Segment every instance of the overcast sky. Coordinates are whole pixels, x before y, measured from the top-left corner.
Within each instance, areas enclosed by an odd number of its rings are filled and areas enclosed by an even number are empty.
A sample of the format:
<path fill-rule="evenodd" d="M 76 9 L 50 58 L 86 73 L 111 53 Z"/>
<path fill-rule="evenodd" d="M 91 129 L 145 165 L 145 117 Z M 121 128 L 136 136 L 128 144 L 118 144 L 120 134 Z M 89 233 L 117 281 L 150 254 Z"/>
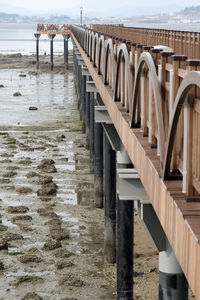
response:
<path fill-rule="evenodd" d="M 167 0 L 163 1 L 153 0 L 141 0 L 137 1 L 129 0 L 73 0 L 8 0 L 0 0 L 0 11 L 8 12 L 25 13 L 30 13 L 35 14 L 36 12 L 40 13 L 47 12 L 51 12 L 67 14 L 79 14 L 79 9 L 82 4 L 83 8 L 83 12 L 85 15 L 90 14 L 94 11 L 97 15 L 108 16 L 115 16 L 120 14 L 130 16 L 130 15 L 162 13 L 168 12 L 174 12 L 184 8 L 185 7 L 195 5 L 200 5 L 200 0 Z"/>

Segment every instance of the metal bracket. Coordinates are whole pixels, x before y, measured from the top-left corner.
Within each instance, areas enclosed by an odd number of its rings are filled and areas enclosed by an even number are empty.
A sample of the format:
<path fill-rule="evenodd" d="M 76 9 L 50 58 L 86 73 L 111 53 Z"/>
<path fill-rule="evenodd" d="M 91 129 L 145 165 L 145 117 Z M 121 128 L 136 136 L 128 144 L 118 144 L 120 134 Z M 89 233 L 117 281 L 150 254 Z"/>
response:
<path fill-rule="evenodd" d="M 113 124 L 110 124 L 102 123 L 102 125 L 106 134 L 107 137 L 113 150 L 118 151 L 120 150 L 121 145 L 121 141 L 117 132 Z"/>
<path fill-rule="evenodd" d="M 118 177 L 119 181 L 119 194 L 120 200 L 137 200 L 148 201 L 148 197 L 137 172 L 136 169 L 132 168 L 133 169 L 117 169 Z"/>
<path fill-rule="evenodd" d="M 81 66 L 85 66 L 85 63 L 83 59 L 78 59 L 78 65 Z"/>
<path fill-rule="evenodd" d="M 151 203 L 143 203 L 141 200 L 138 204 L 138 214 L 140 218 L 148 238 L 151 246 L 156 249 L 158 250 L 158 252 L 166 251 L 166 236 L 164 231 L 156 214 Z"/>
<path fill-rule="evenodd" d="M 108 113 L 106 106 L 95 106 L 95 121 L 96 123 L 100 123 L 113 124 L 113 123 Z"/>
<path fill-rule="evenodd" d="M 90 74 L 87 68 L 88 67 L 82 66 L 82 75 L 85 76 L 90 76 Z"/>
<path fill-rule="evenodd" d="M 97 94 L 98 91 L 94 83 L 94 81 L 86 81 L 86 92 L 96 92 Z"/>
<path fill-rule="evenodd" d="M 124 201 L 133 200 L 139 216 L 151 246 L 156 249 L 160 252 L 166 250 L 166 237 L 165 233 L 155 212 L 152 205 L 149 201 L 148 197 L 137 172 L 133 167 L 132 169 L 117 169 L 118 177 L 118 184 L 119 200 Z"/>

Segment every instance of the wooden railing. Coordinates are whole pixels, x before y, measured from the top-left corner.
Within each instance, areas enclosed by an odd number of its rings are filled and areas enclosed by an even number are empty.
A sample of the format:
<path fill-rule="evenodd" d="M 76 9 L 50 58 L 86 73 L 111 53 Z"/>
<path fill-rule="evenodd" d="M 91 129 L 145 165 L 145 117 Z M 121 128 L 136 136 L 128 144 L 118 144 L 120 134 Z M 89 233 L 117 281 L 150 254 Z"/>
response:
<path fill-rule="evenodd" d="M 185 55 L 189 58 L 198 59 L 200 58 L 200 32 L 191 32 L 171 30 L 142 28 L 107 25 L 92 25 L 93 30 L 101 32 L 105 34 L 109 34 L 113 36 L 117 36 L 124 39 L 151 46 L 156 45 L 164 45 L 173 48 L 174 52 L 178 55 Z"/>
<path fill-rule="evenodd" d="M 182 190 L 186 195 L 188 199 L 200 196 L 200 102 L 199 98 L 200 94 L 200 60 L 194 59 L 189 59 L 184 55 L 179 55 L 172 53 L 172 50 L 167 48 L 158 48 L 144 45 L 122 39 L 116 36 L 104 35 L 94 31 L 81 28 L 76 26 L 72 26 L 72 32 L 83 48 L 103 79 L 105 85 L 109 86 L 113 96 L 113 101 L 120 101 L 126 112 L 128 113 L 130 126 L 132 128 L 136 127 L 141 129 L 151 148 L 156 148 L 160 163 L 160 174 L 164 180 L 182 180 Z M 120 28 L 109 26 L 105 26 L 106 29 L 121 30 Z M 174 39 L 179 35 L 174 33 Z M 161 39 L 163 33 L 158 37 Z M 143 39 L 146 34 L 142 34 Z"/>
<path fill-rule="evenodd" d="M 60 33 L 64 33 L 62 34 L 66 33 L 71 30 L 71 25 L 67 24 L 37 24 L 37 32 L 42 33 L 55 33 L 59 32 Z"/>

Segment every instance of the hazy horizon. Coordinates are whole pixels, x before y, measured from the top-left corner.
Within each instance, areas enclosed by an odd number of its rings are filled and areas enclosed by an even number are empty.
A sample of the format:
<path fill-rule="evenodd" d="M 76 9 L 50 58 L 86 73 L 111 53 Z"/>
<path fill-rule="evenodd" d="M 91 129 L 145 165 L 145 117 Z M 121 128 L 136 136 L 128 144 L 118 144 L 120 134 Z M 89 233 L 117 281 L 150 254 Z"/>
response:
<path fill-rule="evenodd" d="M 83 8 L 83 15 L 86 17 L 120 17 L 128 17 L 132 16 L 149 14 L 168 13 L 173 13 L 181 10 L 189 6 L 195 6 L 200 4 L 198 0 L 191 0 L 189 4 L 187 0 L 180 1 L 176 0 L 170 0 L 166 3 L 167 2 L 160 2 L 153 0 L 154 1 L 141 0 L 137 3 L 133 3 L 133 1 L 128 0 L 124 0 L 123 5 L 118 1 L 114 1 L 112 0 L 108 2 L 107 0 L 96 1 L 90 0 L 73 0 L 73 4 L 64 0 L 57 0 L 55 5 L 55 0 L 42 0 L 44 1 L 36 0 L 32 1 L 22 0 L 7 0 L 5 4 L 5 0 L 0 0 L 0 12 L 21 14 L 24 15 L 42 15 L 63 14 L 75 17 L 79 16 L 80 10 L 80 6 L 84 7 Z"/>

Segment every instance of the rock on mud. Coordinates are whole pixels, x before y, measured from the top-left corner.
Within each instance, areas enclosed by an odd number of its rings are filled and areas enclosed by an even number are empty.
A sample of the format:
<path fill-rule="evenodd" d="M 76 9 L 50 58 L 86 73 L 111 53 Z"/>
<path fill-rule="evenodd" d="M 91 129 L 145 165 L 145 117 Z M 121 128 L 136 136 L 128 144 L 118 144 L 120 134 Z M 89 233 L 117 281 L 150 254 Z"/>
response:
<path fill-rule="evenodd" d="M 55 183 L 51 182 L 49 183 L 44 185 L 37 191 L 37 195 L 40 196 L 42 196 L 55 195 L 57 191 L 57 185 Z"/>
<path fill-rule="evenodd" d="M 15 213 L 27 213 L 25 212 L 29 211 L 28 207 L 24 206 L 9 206 L 7 209 L 8 213 L 12 213 L 10 214 Z"/>
<path fill-rule="evenodd" d="M 47 184 L 52 182 L 53 178 L 52 176 L 41 176 L 39 179 L 38 184 L 43 184 L 41 185 Z"/>
<path fill-rule="evenodd" d="M 1 176 L 5 177 L 9 177 L 7 178 L 13 177 L 17 175 L 17 172 L 11 171 L 6 173 L 5 173 Z"/>
<path fill-rule="evenodd" d="M 37 213 L 41 216 L 52 218 L 55 218 L 59 216 L 54 212 L 52 210 L 44 209 L 46 208 L 41 208 L 37 210 Z"/>
<path fill-rule="evenodd" d="M 36 255 L 35 255 L 28 254 L 24 255 L 18 258 L 18 260 L 22 263 L 26 263 L 24 264 L 31 263 L 38 263 L 42 261 L 42 259 Z"/>
<path fill-rule="evenodd" d="M 44 280 L 40 277 L 36 276 L 30 276 L 26 275 L 28 276 L 19 276 L 15 282 L 14 284 L 17 286 L 21 285 L 20 284 L 29 282 L 34 283 L 42 283 L 43 281 Z"/>
<path fill-rule="evenodd" d="M 64 134 L 60 134 L 56 136 L 56 140 L 59 141 L 57 142 L 64 141 L 62 140 L 66 138 Z"/>
<path fill-rule="evenodd" d="M 4 270 L 4 265 L 2 261 L 0 261 L 0 271 Z"/>
<path fill-rule="evenodd" d="M 73 274 L 69 273 L 60 280 L 59 279 L 59 284 L 60 286 L 64 285 L 76 287 L 82 287 L 84 286 L 84 282 L 80 279 L 75 277 Z"/>
<path fill-rule="evenodd" d="M 38 168 L 44 172 L 49 173 L 53 173 L 57 171 L 54 165 L 55 162 L 51 159 L 43 159 L 39 165 L 38 164 Z"/>
<path fill-rule="evenodd" d="M 14 94 L 13 92 L 13 96 L 18 97 L 18 96 L 22 96 L 23 95 L 19 92 L 15 92 Z"/>
<path fill-rule="evenodd" d="M 43 250 L 49 251 L 47 250 L 52 250 L 62 247 L 61 243 L 59 242 L 61 241 L 55 240 L 50 240 L 46 241 L 43 247 Z"/>
<path fill-rule="evenodd" d="M 0 237 L 0 250 L 7 250 L 8 249 L 8 245 L 7 241 L 3 238 L 1 239 Z"/>
<path fill-rule="evenodd" d="M 53 253 L 54 257 L 59 258 L 68 258 L 72 256 L 73 254 L 73 253 L 65 249 L 59 249 L 57 250 Z"/>
<path fill-rule="evenodd" d="M 8 227 L 3 225 L 0 225 L 0 232 L 3 231 L 7 231 Z"/>
<path fill-rule="evenodd" d="M 17 189 L 17 192 L 21 194 L 25 194 L 32 193 L 33 192 L 31 188 L 27 187 L 19 187 L 21 188 Z"/>
<path fill-rule="evenodd" d="M 31 221 L 32 219 L 32 217 L 28 215 L 17 215 L 19 216 L 15 216 L 11 218 L 11 221 L 14 223 L 24 221 Z"/>
<path fill-rule="evenodd" d="M 11 180 L 7 178 L 0 178 L 0 184 L 4 184 L 11 183 Z"/>
<path fill-rule="evenodd" d="M 62 240 L 69 239 L 70 236 L 68 231 L 65 231 L 61 229 L 55 229 L 51 230 L 51 231 L 48 236 L 49 236 L 49 238 L 55 239 L 60 241 Z"/>
<path fill-rule="evenodd" d="M 74 266 L 74 264 L 70 261 L 60 260 L 62 261 L 60 261 L 55 264 L 55 266 L 58 270 L 62 270 L 62 269 Z"/>
<path fill-rule="evenodd" d="M 7 242 L 15 240 L 22 240 L 23 238 L 23 236 L 19 234 L 13 233 L 9 233 L 11 232 L 7 233 L 8 234 L 4 235 L 4 240 L 8 241 Z"/>
<path fill-rule="evenodd" d="M 39 295 L 34 292 L 30 292 L 26 294 L 22 299 L 23 300 L 42 300 L 43 298 L 39 296 Z"/>
<path fill-rule="evenodd" d="M 35 172 L 32 171 L 32 172 L 27 173 L 26 177 L 28 178 L 37 177 L 39 176 L 39 174 Z"/>
<path fill-rule="evenodd" d="M 29 109 L 29 111 L 34 111 L 38 110 L 38 108 L 34 106 L 30 106 Z"/>

